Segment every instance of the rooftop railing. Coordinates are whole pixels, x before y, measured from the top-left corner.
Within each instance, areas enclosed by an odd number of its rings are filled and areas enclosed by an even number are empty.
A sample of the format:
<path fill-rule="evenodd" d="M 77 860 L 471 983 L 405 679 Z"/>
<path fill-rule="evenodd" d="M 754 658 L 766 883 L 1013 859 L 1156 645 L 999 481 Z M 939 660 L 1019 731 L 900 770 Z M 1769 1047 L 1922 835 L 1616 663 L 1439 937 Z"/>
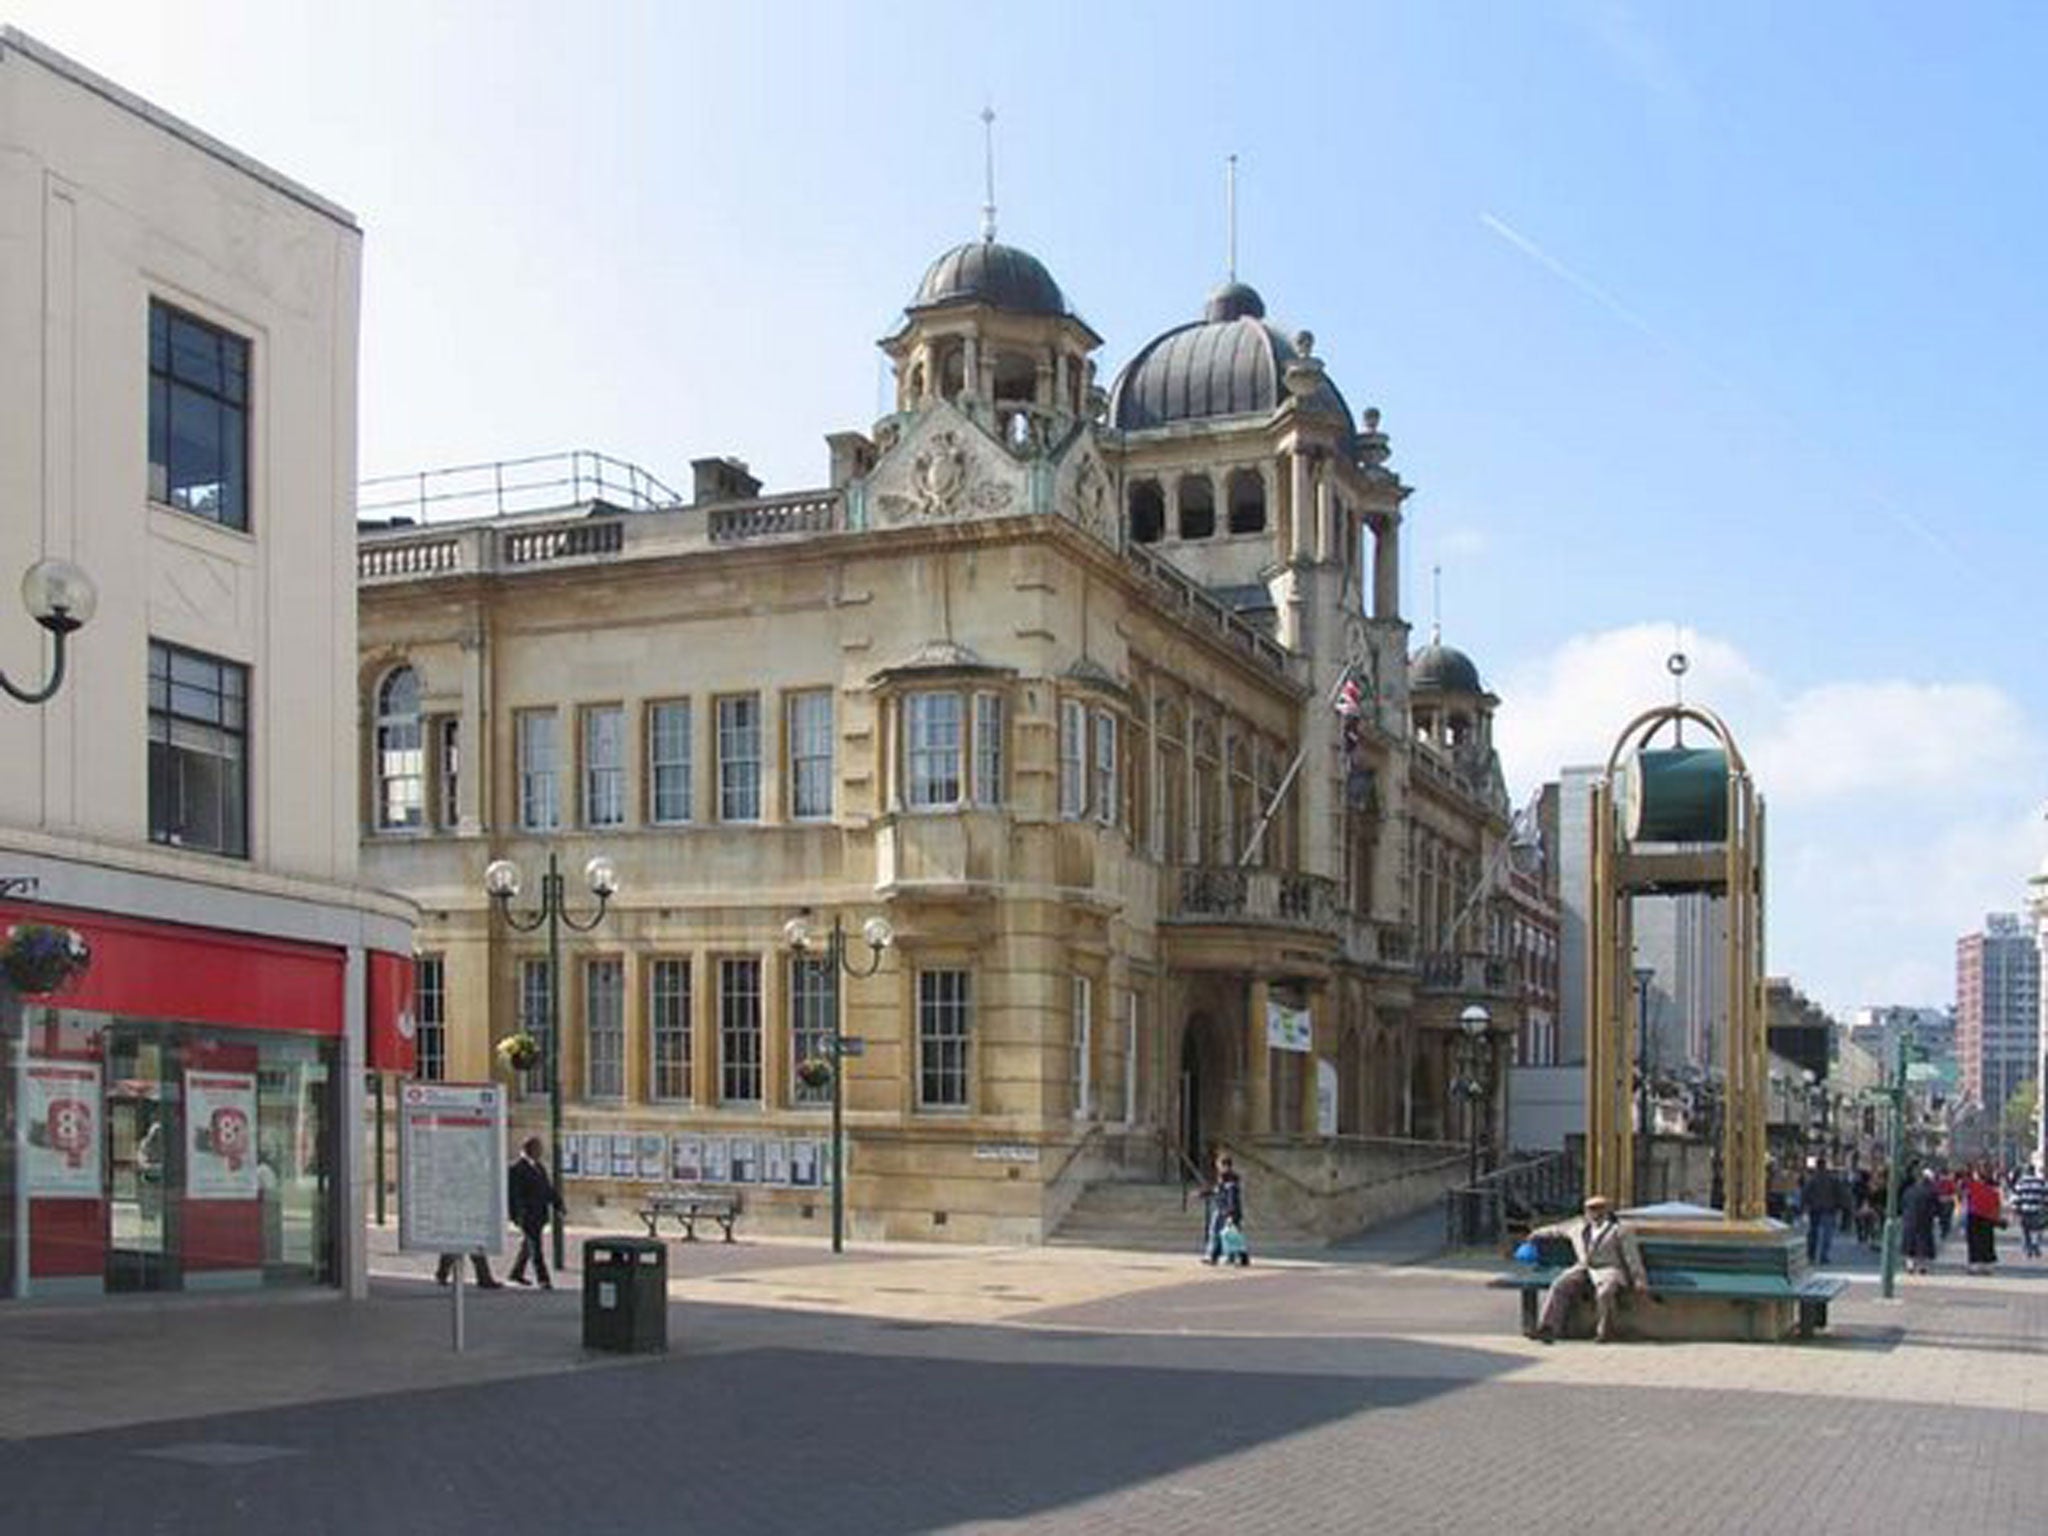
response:
<path fill-rule="evenodd" d="M 681 506 L 687 499 L 638 466 L 589 450 L 572 451 L 367 479 L 358 485 L 357 517 L 366 520 L 410 519 L 419 523 L 457 521 L 567 508 L 597 501 L 623 511 L 648 511 Z"/>

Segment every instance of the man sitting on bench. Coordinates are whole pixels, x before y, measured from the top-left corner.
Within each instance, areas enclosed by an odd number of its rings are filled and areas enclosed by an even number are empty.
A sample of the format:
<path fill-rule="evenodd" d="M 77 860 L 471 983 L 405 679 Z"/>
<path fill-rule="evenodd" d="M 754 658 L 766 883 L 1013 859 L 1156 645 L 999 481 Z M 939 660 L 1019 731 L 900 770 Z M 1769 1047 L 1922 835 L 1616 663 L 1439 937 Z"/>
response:
<path fill-rule="evenodd" d="M 1624 1287 L 1641 1288 L 1647 1284 L 1647 1274 L 1635 1234 L 1617 1219 L 1607 1198 L 1597 1194 L 1586 1197 L 1583 1218 L 1537 1229 L 1532 1238 L 1561 1237 L 1571 1240 L 1577 1262 L 1560 1273 L 1546 1296 L 1536 1334 L 1545 1344 L 1553 1343 L 1563 1329 L 1573 1302 L 1588 1288 L 1594 1291 L 1597 1320 L 1595 1338 L 1602 1343 L 1612 1340 L 1615 1297 Z"/>

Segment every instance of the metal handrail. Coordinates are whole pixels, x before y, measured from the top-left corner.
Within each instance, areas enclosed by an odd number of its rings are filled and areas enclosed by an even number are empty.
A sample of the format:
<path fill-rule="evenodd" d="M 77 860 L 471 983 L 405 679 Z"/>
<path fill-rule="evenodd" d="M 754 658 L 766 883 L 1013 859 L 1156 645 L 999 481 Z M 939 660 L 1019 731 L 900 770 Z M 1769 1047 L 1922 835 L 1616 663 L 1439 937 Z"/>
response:
<path fill-rule="evenodd" d="M 1180 1175 L 1181 1195 L 1181 1207 L 1184 1212 L 1188 1204 L 1188 1190 L 1191 1185 L 1206 1186 L 1207 1178 L 1185 1148 L 1161 1128 L 1155 1130 L 1155 1134 L 1165 1152 Z"/>
<path fill-rule="evenodd" d="M 1045 1183 L 1048 1191 L 1062 1181 L 1082 1151 L 1092 1142 L 1103 1134 L 1103 1127 L 1099 1121 L 1090 1124 L 1081 1136 L 1071 1143 L 1059 1167 Z"/>

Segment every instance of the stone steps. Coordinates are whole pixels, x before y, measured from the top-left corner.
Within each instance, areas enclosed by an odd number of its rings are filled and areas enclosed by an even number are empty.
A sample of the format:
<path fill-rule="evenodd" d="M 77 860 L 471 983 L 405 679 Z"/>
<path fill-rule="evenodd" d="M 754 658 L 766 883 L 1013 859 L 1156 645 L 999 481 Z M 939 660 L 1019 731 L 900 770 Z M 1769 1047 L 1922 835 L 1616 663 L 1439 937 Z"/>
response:
<path fill-rule="evenodd" d="M 1108 1182 L 1093 1185 L 1081 1195 L 1049 1240 L 1052 1245 L 1118 1248 L 1152 1252 L 1199 1253 L 1204 1219 L 1200 1198 L 1190 1192 L 1184 1209 L 1180 1185 Z M 1314 1245 L 1315 1239 L 1297 1232 L 1261 1227 L 1253 1211 L 1246 1225 L 1255 1250 L 1262 1243 L 1278 1246 Z"/>

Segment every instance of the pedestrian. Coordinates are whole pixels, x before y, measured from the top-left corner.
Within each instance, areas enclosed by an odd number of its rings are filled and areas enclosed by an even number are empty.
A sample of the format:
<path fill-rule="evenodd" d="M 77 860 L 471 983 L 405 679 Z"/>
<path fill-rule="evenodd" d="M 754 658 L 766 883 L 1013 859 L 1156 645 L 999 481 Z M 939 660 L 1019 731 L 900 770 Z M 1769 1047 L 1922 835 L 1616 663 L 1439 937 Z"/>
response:
<path fill-rule="evenodd" d="M 480 1289 L 502 1288 L 502 1283 L 492 1275 L 486 1254 L 481 1251 L 474 1251 L 468 1255 L 472 1268 L 476 1286 Z M 450 1283 L 458 1268 L 462 1256 L 452 1252 L 444 1252 L 439 1255 L 435 1276 L 436 1283 L 444 1286 Z"/>
<path fill-rule="evenodd" d="M 2041 1163 L 2037 1161 L 2020 1174 L 2013 1187 L 2013 1207 L 2019 1220 L 2025 1257 L 2038 1257 L 2042 1254 L 2042 1231 L 2048 1224 L 2048 1177 L 2044 1177 Z"/>
<path fill-rule="evenodd" d="M 1229 1155 L 1221 1154 L 1217 1159 L 1215 1179 L 1205 1192 L 1206 1220 L 1204 1261 L 1212 1265 L 1217 1264 L 1224 1254 L 1223 1233 L 1226 1222 L 1236 1222 L 1241 1228 L 1244 1215 L 1242 1182 Z"/>
<path fill-rule="evenodd" d="M 1842 1184 L 1829 1168 L 1824 1154 L 1809 1160 L 1808 1174 L 1800 1186 L 1800 1205 L 1807 1223 L 1806 1247 L 1809 1264 L 1825 1265 L 1831 1262 L 1832 1242 L 1843 1204 Z"/>
<path fill-rule="evenodd" d="M 1582 1220 L 1555 1224 L 1532 1231 L 1531 1238 L 1566 1237 L 1573 1245 L 1576 1262 L 1558 1275 L 1545 1299 L 1536 1336 L 1546 1344 L 1554 1342 L 1564 1328 L 1573 1301 L 1590 1288 L 1596 1301 L 1596 1339 L 1603 1343 L 1612 1341 L 1615 1298 L 1625 1288 L 1643 1289 L 1648 1278 L 1634 1233 L 1617 1219 L 1607 1198 L 1594 1194 L 1584 1200 Z"/>
<path fill-rule="evenodd" d="M 1937 1171 L 1935 1181 L 1937 1200 L 1937 1218 L 1940 1241 L 1945 1242 L 1951 1237 L 1958 1185 L 1956 1178 L 1945 1167 Z"/>
<path fill-rule="evenodd" d="M 1988 1273 L 1996 1261 L 1996 1229 L 2005 1224 L 1999 1188 L 1988 1164 L 1980 1163 L 1967 1176 L 1959 1194 L 1965 1217 L 1967 1248 L 1967 1269 L 1972 1273 Z"/>
<path fill-rule="evenodd" d="M 1873 1170 L 1859 1165 L 1854 1170 L 1851 1181 L 1850 1204 L 1857 1241 L 1866 1248 L 1874 1246 L 1878 1223 L 1877 1202 L 1882 1196 L 1878 1193 L 1883 1187 Z"/>
<path fill-rule="evenodd" d="M 1902 1192 L 1900 1209 L 1902 1230 L 1901 1247 L 1908 1273 L 1926 1274 L 1930 1272 L 1936 1249 L 1936 1231 L 1940 1200 L 1936 1174 L 1931 1166 L 1922 1168 L 1918 1177 L 1909 1182 Z"/>
<path fill-rule="evenodd" d="M 544 1146 L 539 1137 L 530 1137 L 522 1144 L 522 1155 L 508 1172 L 508 1205 L 511 1218 L 522 1234 L 521 1248 L 508 1277 L 514 1284 L 529 1285 L 526 1273 L 530 1258 L 537 1283 L 544 1289 L 553 1289 L 544 1253 L 543 1239 L 550 1216 L 566 1209 L 540 1158 Z"/>

